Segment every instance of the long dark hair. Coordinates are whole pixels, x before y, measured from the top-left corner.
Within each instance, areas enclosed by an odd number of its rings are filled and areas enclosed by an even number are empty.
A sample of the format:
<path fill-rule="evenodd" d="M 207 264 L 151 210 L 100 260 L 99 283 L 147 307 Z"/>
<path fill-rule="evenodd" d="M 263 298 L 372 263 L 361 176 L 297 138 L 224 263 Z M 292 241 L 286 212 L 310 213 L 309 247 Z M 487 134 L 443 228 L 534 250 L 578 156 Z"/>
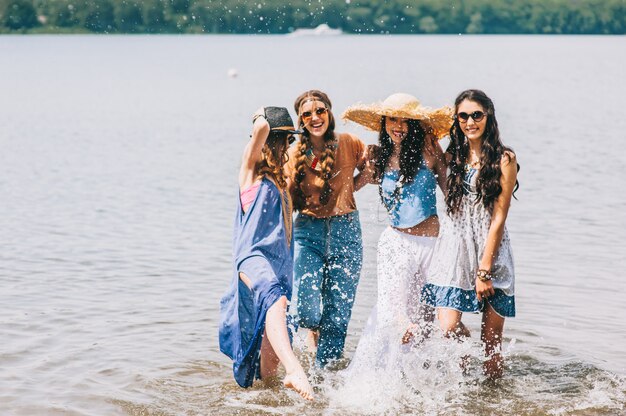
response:
<path fill-rule="evenodd" d="M 414 180 L 416 174 L 422 162 L 423 157 L 422 153 L 426 134 L 424 129 L 418 120 L 407 119 L 408 133 L 401 143 L 400 158 L 400 182 L 401 186 Z M 386 130 L 386 117 L 382 116 L 381 127 L 379 134 L 379 145 L 375 156 L 374 165 L 374 179 L 381 183 L 386 168 L 393 151 L 393 142 Z M 382 189 L 379 185 L 379 191 L 382 200 Z"/>
<path fill-rule="evenodd" d="M 335 150 L 334 139 L 335 119 L 332 113 L 332 104 L 329 98 L 324 92 L 317 90 L 309 90 L 300 95 L 294 102 L 294 108 L 298 116 L 298 124 L 303 132 L 297 146 L 294 181 L 296 185 L 294 191 L 294 207 L 299 210 L 303 209 L 306 204 L 306 197 L 302 189 L 302 183 L 306 175 L 306 151 L 312 147 L 310 133 L 306 128 L 300 117 L 300 111 L 303 104 L 307 101 L 319 101 L 323 103 L 327 109 L 328 119 L 328 127 L 324 135 L 325 148 L 324 152 L 320 155 L 321 176 L 324 182 L 319 198 L 321 205 L 326 205 L 329 201 L 332 190 L 329 182 L 334 164 L 335 160 Z"/>
<path fill-rule="evenodd" d="M 480 170 L 477 177 L 477 190 L 478 194 L 476 203 L 482 202 L 487 209 L 492 212 L 495 201 L 502 191 L 500 180 L 502 174 L 501 169 L 501 160 L 503 156 L 508 157 L 507 152 L 513 152 L 511 148 L 504 146 L 501 140 L 493 102 L 482 90 L 466 90 L 459 94 L 455 101 L 455 115 L 458 111 L 459 105 L 465 100 L 471 101 L 480 104 L 486 113 L 487 121 L 482 141 L 481 150 Z M 460 126 L 458 118 L 456 116 L 450 131 L 450 143 L 446 151 L 451 155 L 451 160 L 448 166 L 449 172 L 447 181 L 448 189 L 446 200 L 448 214 L 458 212 L 464 193 L 464 184 L 465 169 L 469 153 L 469 144 Z M 513 193 L 520 187 L 517 180 Z M 516 168 L 519 170 L 519 163 Z"/>

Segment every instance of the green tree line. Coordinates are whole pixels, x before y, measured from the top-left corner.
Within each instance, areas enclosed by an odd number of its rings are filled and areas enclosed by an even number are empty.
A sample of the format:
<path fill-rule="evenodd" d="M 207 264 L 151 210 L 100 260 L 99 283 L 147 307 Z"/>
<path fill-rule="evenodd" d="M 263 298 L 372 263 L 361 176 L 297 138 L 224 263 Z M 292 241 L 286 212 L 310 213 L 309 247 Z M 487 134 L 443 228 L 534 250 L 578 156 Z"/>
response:
<path fill-rule="evenodd" d="M 393 0 L 389 1 L 371 0 L 191 0 L 0 0 L 0 33 L 213 33 L 236 34 L 272 34 L 289 33 L 298 28 L 311 28 L 324 23 L 348 33 L 363 34 L 421 34 L 426 33 L 459 34 L 626 34 L 626 0 Z"/>

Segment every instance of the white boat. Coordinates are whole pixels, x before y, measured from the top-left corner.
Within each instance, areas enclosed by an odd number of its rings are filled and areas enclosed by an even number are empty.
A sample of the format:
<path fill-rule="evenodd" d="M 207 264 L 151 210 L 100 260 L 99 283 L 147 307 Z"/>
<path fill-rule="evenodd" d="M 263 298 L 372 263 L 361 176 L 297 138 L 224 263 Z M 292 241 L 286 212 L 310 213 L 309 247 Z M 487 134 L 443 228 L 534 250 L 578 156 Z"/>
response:
<path fill-rule="evenodd" d="M 295 30 L 288 35 L 291 36 L 321 36 L 336 35 L 340 35 L 343 33 L 341 29 L 335 29 L 331 28 L 326 24 L 321 24 L 315 28 L 300 28 Z"/>

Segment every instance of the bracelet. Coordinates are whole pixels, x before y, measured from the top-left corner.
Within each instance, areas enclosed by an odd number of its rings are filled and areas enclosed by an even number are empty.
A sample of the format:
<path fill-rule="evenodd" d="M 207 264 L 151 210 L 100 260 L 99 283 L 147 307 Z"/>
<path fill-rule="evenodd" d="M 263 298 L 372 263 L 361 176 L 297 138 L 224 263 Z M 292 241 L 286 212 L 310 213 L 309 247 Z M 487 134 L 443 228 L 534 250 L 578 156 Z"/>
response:
<path fill-rule="evenodd" d="M 266 118 L 264 114 L 258 114 L 254 116 L 252 121 L 253 123 L 254 124 L 256 120 L 260 117 Z"/>
<path fill-rule="evenodd" d="M 484 282 L 492 280 L 492 276 L 490 272 L 490 271 L 483 269 L 478 269 L 476 273 L 476 277 L 480 280 Z"/>

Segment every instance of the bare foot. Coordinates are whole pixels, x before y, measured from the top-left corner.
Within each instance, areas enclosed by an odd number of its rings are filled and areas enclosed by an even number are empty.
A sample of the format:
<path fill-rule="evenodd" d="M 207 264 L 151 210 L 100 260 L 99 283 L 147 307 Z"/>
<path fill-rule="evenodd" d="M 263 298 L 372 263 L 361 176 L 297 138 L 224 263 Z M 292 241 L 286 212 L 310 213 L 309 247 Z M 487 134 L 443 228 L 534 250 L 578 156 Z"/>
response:
<path fill-rule="evenodd" d="M 315 354 L 317 351 L 318 344 L 319 332 L 315 330 L 309 330 L 307 336 L 306 341 L 306 345 L 309 352 Z"/>
<path fill-rule="evenodd" d="M 312 387 L 309 382 L 305 373 L 301 367 L 296 369 L 290 373 L 287 373 L 283 381 L 284 386 L 291 389 L 295 391 L 299 394 L 305 399 L 310 401 L 314 401 L 314 395 Z"/>

